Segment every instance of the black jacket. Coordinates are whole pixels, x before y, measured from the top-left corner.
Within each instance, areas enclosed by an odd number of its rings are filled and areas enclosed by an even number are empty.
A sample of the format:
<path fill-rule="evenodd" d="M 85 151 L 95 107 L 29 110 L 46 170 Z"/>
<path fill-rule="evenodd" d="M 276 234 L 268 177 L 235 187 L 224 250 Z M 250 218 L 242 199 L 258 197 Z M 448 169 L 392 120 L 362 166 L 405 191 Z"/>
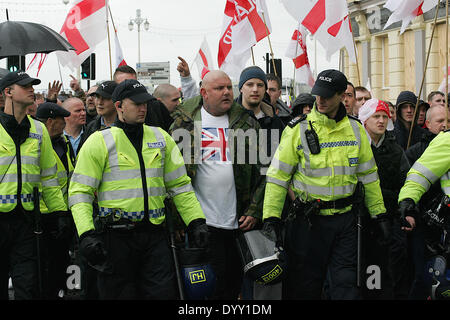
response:
<path fill-rule="evenodd" d="M 261 109 L 264 114 L 264 117 L 257 119 L 253 111 L 245 109 L 252 117 L 258 121 L 262 129 L 267 129 L 267 156 L 268 156 L 275 152 L 281 138 L 282 133 L 285 127 L 284 122 L 276 115 L 274 107 L 270 103 L 270 101 L 263 99 L 261 105 Z M 279 130 L 278 141 L 271 141 L 271 130 Z M 242 106 L 242 93 L 234 100 Z"/>
<path fill-rule="evenodd" d="M 397 116 L 397 120 L 394 124 L 394 128 L 393 132 L 395 136 L 397 143 L 406 151 L 407 147 L 409 136 L 409 131 L 404 125 L 398 117 Z M 426 131 L 426 130 L 422 128 L 417 125 L 416 124 L 413 128 L 411 138 L 410 147 L 420 141 L 422 136 Z"/>
<path fill-rule="evenodd" d="M 396 142 L 394 137 L 391 133 L 387 131 L 385 137 L 380 146 L 371 145 L 373 153 L 378 169 L 378 173 L 380 181 L 380 185 L 386 209 L 388 214 L 396 214 L 398 206 L 397 203 L 399 192 L 405 181 L 408 170 L 409 171 L 410 167 L 404 151 Z"/>
<path fill-rule="evenodd" d="M 145 124 L 151 126 L 160 127 L 164 130 L 168 132 L 171 124 L 172 124 L 173 120 L 170 115 L 170 113 L 165 105 L 160 101 L 153 97 L 147 104 L 147 112 L 145 122 Z"/>
<path fill-rule="evenodd" d="M 424 130 L 426 131 L 422 134 L 420 141 L 413 145 L 406 151 L 406 155 L 411 166 L 415 163 L 414 162 L 418 160 L 428 146 L 431 141 L 436 137 L 436 135 L 428 130 Z"/>
<path fill-rule="evenodd" d="M 97 115 L 95 119 L 88 123 L 87 125 L 84 129 L 78 149 L 78 151 L 79 151 L 84 143 L 91 134 L 101 129 L 101 116 L 99 115 Z"/>

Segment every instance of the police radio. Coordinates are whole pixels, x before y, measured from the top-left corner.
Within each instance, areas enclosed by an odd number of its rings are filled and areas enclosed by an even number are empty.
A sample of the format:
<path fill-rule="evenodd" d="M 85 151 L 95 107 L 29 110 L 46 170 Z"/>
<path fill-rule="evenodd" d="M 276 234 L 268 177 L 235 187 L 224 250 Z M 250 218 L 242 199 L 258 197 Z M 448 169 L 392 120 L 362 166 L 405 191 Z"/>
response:
<path fill-rule="evenodd" d="M 319 154 L 320 152 L 320 147 L 319 140 L 318 136 L 313 127 L 311 121 L 309 121 L 309 122 L 311 129 L 307 129 L 305 132 L 307 143 L 311 153 L 314 154 Z"/>

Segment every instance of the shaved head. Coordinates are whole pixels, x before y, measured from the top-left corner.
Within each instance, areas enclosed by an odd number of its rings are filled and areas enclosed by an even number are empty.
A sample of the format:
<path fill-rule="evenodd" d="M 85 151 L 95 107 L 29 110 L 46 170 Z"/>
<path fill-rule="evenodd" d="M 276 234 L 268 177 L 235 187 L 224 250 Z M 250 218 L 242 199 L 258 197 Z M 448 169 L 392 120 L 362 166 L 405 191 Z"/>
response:
<path fill-rule="evenodd" d="M 202 81 L 202 87 L 204 87 L 213 83 L 218 79 L 223 78 L 227 78 L 231 83 L 231 80 L 227 74 L 223 71 L 221 70 L 212 70 L 205 75 Z"/>
<path fill-rule="evenodd" d="M 228 75 L 224 72 L 220 70 L 214 70 L 207 73 L 204 77 L 202 82 L 202 86 L 200 90 L 203 100 L 203 106 L 205 110 L 209 113 L 214 116 L 219 116 L 223 115 L 228 112 L 233 102 L 233 97 L 232 84 L 231 80 Z"/>

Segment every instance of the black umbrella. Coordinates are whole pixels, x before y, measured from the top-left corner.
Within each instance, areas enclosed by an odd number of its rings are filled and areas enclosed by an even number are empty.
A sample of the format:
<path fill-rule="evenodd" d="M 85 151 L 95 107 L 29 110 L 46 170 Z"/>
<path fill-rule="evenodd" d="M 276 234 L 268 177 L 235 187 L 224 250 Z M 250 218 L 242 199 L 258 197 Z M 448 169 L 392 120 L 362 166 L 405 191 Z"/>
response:
<path fill-rule="evenodd" d="M 75 50 L 71 44 L 58 33 L 45 25 L 35 23 L 19 21 L 7 21 L 0 24 L 0 59 L 8 56 L 23 55 L 31 53 L 49 53 L 55 51 L 64 51 Z"/>

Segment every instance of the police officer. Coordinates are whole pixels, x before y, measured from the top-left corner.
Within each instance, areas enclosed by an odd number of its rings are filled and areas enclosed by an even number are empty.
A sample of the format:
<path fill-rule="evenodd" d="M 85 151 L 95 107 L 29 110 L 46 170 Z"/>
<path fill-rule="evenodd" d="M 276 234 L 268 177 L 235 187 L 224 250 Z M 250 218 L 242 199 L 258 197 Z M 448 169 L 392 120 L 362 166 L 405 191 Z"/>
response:
<path fill-rule="evenodd" d="M 359 295 L 356 285 L 357 247 L 356 217 L 352 209 L 352 204 L 357 200 L 355 192 L 357 182 L 361 181 L 365 188 L 364 202 L 372 218 L 386 211 L 383 202 L 376 166 L 367 136 L 359 121 L 346 115 L 345 107 L 343 103 L 347 82 L 345 75 L 336 70 L 325 70 L 319 74 L 312 91 L 317 98 L 311 113 L 293 119 L 286 128 L 268 171 L 263 213 L 264 227 L 265 231 L 280 230 L 280 217 L 286 193 L 290 183 L 297 198 L 296 203 L 300 209 L 296 211 L 296 215 L 288 218 L 290 222 L 286 227 L 285 249 L 289 259 L 289 268 L 287 278 L 283 283 L 283 298 L 288 299 L 320 299 L 326 273 L 329 271 L 330 295 L 332 299 L 356 299 Z"/>
<path fill-rule="evenodd" d="M 66 211 L 67 207 L 64 201 L 57 178 L 57 167 L 48 131 L 42 123 L 26 115 L 26 108 L 34 102 L 34 91 L 33 86 L 41 83 L 39 79 L 32 78 L 23 71 L 9 73 L 0 81 L 0 90 L 5 102 L 4 112 L 0 112 L 0 237 L 0 298 L 8 299 L 8 274 L 12 279 L 15 299 L 33 299 L 38 297 L 38 281 L 36 239 L 34 233 L 33 206 L 33 187 L 39 187 L 44 201 L 49 211 Z"/>
<path fill-rule="evenodd" d="M 438 197 L 440 191 L 434 192 L 433 191 L 439 183 L 447 206 L 444 210 L 442 217 L 449 213 L 450 181 L 450 163 L 448 155 L 450 150 L 450 130 L 438 134 L 431 142 L 428 147 L 422 155 L 412 166 L 407 175 L 406 181 L 404 185 L 401 189 L 398 198 L 400 215 L 404 222 L 403 230 L 408 231 L 414 231 L 411 235 L 412 241 L 412 251 L 415 267 L 414 281 L 410 293 L 409 299 L 426 299 L 429 294 L 429 288 L 426 287 L 426 282 L 424 278 L 426 259 L 426 235 L 431 235 L 432 231 L 430 232 L 426 231 L 427 227 L 424 222 L 418 214 L 420 208 L 421 212 L 431 207 L 431 203 L 434 199 L 427 191 L 431 190 L 434 194 L 433 197 Z M 419 201 L 427 195 L 426 203 L 419 203 Z M 435 212 L 436 216 L 440 216 L 443 212 Z"/>
<path fill-rule="evenodd" d="M 208 240 L 208 229 L 205 223 L 205 217 L 191 186 L 191 181 L 186 172 L 181 154 L 172 138 L 160 128 L 144 125 L 147 108 L 147 101 L 152 98 L 142 84 L 132 78 L 119 83 L 112 96 L 118 115 L 116 126 L 95 132 L 87 139 L 80 152 L 69 189 L 69 202 L 80 239 L 80 249 L 89 264 L 98 269 L 98 287 L 100 299 L 175 299 L 177 294 L 175 276 L 171 255 L 162 224 L 165 219 L 164 199 L 170 195 L 188 228 L 189 239 L 198 247 L 206 247 Z M 96 229 L 92 216 L 92 202 L 95 193 L 97 193 L 99 209 L 99 222 Z"/>
<path fill-rule="evenodd" d="M 41 200 L 41 212 L 43 215 L 44 241 L 46 269 L 45 276 L 46 295 L 48 299 L 56 299 L 61 298 L 60 293 L 66 286 L 67 268 L 70 263 L 70 258 L 69 251 L 74 232 L 73 220 L 71 214 L 67 212 L 50 213 L 45 203 Z M 68 200 L 68 183 L 71 175 L 74 169 L 75 161 L 74 153 L 69 141 L 63 134 L 65 123 L 64 118 L 70 116 L 70 112 L 55 103 L 49 102 L 44 102 L 38 106 L 36 113 L 36 117 L 45 124 L 50 136 L 57 165 L 57 170 L 58 180 L 66 205 Z"/>

